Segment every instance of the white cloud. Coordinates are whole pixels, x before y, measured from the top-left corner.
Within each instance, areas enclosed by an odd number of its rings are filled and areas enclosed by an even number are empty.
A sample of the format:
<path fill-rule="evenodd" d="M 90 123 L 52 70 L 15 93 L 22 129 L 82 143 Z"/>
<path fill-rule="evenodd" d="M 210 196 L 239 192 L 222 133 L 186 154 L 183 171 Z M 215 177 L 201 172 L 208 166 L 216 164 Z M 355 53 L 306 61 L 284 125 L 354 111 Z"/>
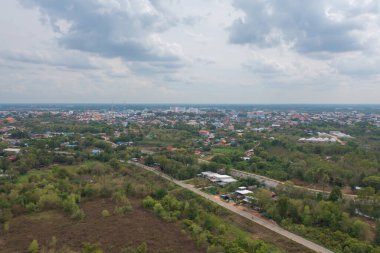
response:
<path fill-rule="evenodd" d="M 318 0 L 303 1 L 299 0 L 226 0 L 193 1 L 177 0 L 167 1 L 145 0 L 65 0 L 57 1 L 35 0 L 4 1 L 0 13 L 0 102 L 110 102 L 263 103 L 379 103 L 380 59 L 380 40 L 379 1 L 362 1 L 340 0 L 336 1 Z"/>

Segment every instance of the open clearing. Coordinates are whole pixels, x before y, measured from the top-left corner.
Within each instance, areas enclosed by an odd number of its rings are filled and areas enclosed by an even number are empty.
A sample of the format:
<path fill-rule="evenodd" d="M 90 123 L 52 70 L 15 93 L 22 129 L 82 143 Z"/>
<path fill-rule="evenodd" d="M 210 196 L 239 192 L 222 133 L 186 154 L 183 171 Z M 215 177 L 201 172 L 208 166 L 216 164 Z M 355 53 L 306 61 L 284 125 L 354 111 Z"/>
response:
<path fill-rule="evenodd" d="M 8 234 L 0 234 L 0 248 L 2 253 L 9 253 L 26 252 L 27 247 L 33 239 L 37 239 L 41 247 L 48 245 L 53 235 L 58 239 L 57 248 L 61 248 L 67 246 L 74 250 L 79 250 L 84 242 L 98 243 L 103 250 L 108 253 L 119 253 L 121 249 L 131 245 L 137 246 L 143 242 L 147 242 L 149 252 L 159 252 L 157 251 L 194 253 L 207 251 L 198 247 L 194 241 L 187 235 L 181 232 L 180 225 L 165 222 L 157 217 L 151 212 L 144 209 L 141 204 L 141 200 L 130 199 L 133 206 L 133 211 L 125 216 L 112 215 L 106 218 L 102 217 L 101 212 L 106 209 L 113 213 L 115 206 L 111 200 L 98 199 L 81 204 L 86 216 L 84 221 L 74 221 L 59 212 L 54 211 L 46 212 L 34 215 L 25 215 L 17 217 L 11 220 L 10 225 L 10 230 Z"/>

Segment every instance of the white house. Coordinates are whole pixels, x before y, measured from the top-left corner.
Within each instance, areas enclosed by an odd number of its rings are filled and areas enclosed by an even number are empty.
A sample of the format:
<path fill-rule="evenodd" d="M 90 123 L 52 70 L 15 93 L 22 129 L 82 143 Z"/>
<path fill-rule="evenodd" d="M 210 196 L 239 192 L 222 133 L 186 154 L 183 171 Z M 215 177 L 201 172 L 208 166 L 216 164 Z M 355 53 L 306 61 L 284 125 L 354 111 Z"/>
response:
<path fill-rule="evenodd" d="M 237 180 L 232 177 L 228 175 L 223 175 L 216 173 L 208 171 L 206 172 L 202 172 L 201 174 L 202 176 L 207 178 L 212 182 L 217 183 L 222 186 L 227 185 L 225 184 L 236 182 Z"/>

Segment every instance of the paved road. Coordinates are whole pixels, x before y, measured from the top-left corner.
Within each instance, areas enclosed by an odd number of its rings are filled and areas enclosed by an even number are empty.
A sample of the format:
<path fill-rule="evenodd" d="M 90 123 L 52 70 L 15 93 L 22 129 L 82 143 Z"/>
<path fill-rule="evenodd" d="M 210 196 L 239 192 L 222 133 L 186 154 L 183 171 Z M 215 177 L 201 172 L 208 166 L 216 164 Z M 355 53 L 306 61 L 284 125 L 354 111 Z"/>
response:
<path fill-rule="evenodd" d="M 274 179 L 263 176 L 253 173 L 232 169 L 231 171 L 231 175 L 238 178 L 248 178 L 246 177 L 254 178 L 266 185 L 266 187 L 272 188 L 276 188 L 279 184 L 284 185 L 285 183 Z M 328 195 L 331 193 L 328 191 L 324 191 L 305 187 L 296 185 L 293 185 L 293 187 L 315 193 L 325 193 L 323 194 Z M 343 193 L 343 198 L 344 198 L 348 200 L 354 200 L 357 196 L 358 195 L 344 194 Z"/>
<path fill-rule="evenodd" d="M 151 167 L 146 166 L 135 162 L 129 161 L 129 163 L 145 169 L 154 173 L 164 178 L 173 182 L 178 185 L 199 195 L 227 209 L 258 224 L 272 231 L 285 237 L 306 247 L 316 252 L 323 253 L 333 253 L 333 252 L 325 248 L 302 237 L 292 233 L 272 223 L 258 217 L 253 216 L 248 212 L 240 209 L 216 198 L 214 196 L 201 191 L 195 188 L 191 185 L 185 183 L 174 179 L 158 171 Z"/>
<path fill-rule="evenodd" d="M 231 175 L 237 178 L 254 178 L 265 185 L 266 187 L 271 188 L 276 188 L 279 184 L 284 185 L 285 183 L 277 180 L 260 175 L 253 173 L 243 171 L 234 169 L 231 170 Z M 323 193 L 328 196 L 331 193 L 328 191 L 324 191 L 310 188 L 297 185 L 293 185 L 293 187 L 308 191 L 316 194 L 319 193 Z M 343 193 L 342 195 L 344 199 L 349 200 L 355 200 L 357 197 L 357 195 L 349 194 L 345 194 Z M 197 159 L 201 162 L 205 162 L 208 163 L 209 161 L 202 159 Z"/>

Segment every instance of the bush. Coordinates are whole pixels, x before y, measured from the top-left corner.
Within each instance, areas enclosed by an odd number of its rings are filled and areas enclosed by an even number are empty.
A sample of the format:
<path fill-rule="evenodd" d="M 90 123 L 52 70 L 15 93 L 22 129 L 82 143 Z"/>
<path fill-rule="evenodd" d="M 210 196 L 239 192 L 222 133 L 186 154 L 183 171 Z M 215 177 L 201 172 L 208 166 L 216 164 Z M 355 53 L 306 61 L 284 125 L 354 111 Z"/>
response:
<path fill-rule="evenodd" d="M 167 194 L 168 193 L 166 189 L 162 188 L 161 188 L 155 192 L 153 196 L 155 196 L 153 197 L 159 200 L 165 197 Z"/>
<path fill-rule="evenodd" d="M 30 244 L 28 248 L 28 252 L 31 253 L 38 253 L 39 249 L 39 245 L 37 241 L 38 240 L 33 240 Z"/>
<path fill-rule="evenodd" d="M 148 248 L 146 243 L 144 242 L 141 244 L 136 248 L 135 248 L 131 246 L 122 250 L 121 253 L 146 253 L 148 252 Z"/>
<path fill-rule="evenodd" d="M 154 213 L 160 217 L 165 219 L 168 218 L 168 214 L 165 210 L 161 204 L 162 203 L 156 203 L 153 208 Z"/>
<path fill-rule="evenodd" d="M 103 218 L 104 217 L 105 219 L 105 217 L 109 217 L 110 215 L 109 211 L 107 210 L 102 210 L 101 214 Z"/>
<path fill-rule="evenodd" d="M 50 247 L 55 248 L 57 244 L 57 239 L 54 235 L 51 239 L 50 244 L 49 242 Z"/>
<path fill-rule="evenodd" d="M 10 228 L 9 223 L 10 222 L 5 222 L 3 226 L 3 229 L 5 233 L 8 233 Z"/>
<path fill-rule="evenodd" d="M 137 252 L 135 253 L 146 253 L 148 252 L 148 248 L 146 243 L 145 242 L 143 243 L 137 247 Z"/>
<path fill-rule="evenodd" d="M 97 244 L 85 243 L 82 248 L 81 253 L 103 253 L 103 252 L 99 247 Z"/>
<path fill-rule="evenodd" d="M 151 209 L 153 209 L 154 205 L 155 207 L 156 202 L 152 197 L 148 196 L 145 199 L 144 197 L 143 204 L 144 208 Z"/>
<path fill-rule="evenodd" d="M 123 215 L 128 213 L 132 211 L 133 209 L 131 205 L 129 204 L 127 204 L 123 206 L 117 206 L 115 209 L 115 213 L 119 215 Z"/>
<path fill-rule="evenodd" d="M 224 253 L 225 251 L 223 247 L 221 246 L 212 245 L 208 247 L 207 252 L 208 253 Z"/>
<path fill-rule="evenodd" d="M 6 208 L 0 208 L 0 223 L 6 222 L 7 221 L 12 218 L 12 211 L 10 209 Z"/>
<path fill-rule="evenodd" d="M 79 208 L 75 209 L 76 210 L 72 213 L 71 218 L 77 220 L 83 220 L 85 218 L 85 214 L 83 210 L 78 207 Z"/>
<path fill-rule="evenodd" d="M 28 213 L 35 213 L 33 212 L 37 211 L 37 205 L 34 203 L 29 203 L 27 204 L 26 205 L 26 209 Z"/>
<path fill-rule="evenodd" d="M 45 210 L 58 208 L 60 203 L 60 199 L 56 193 L 52 192 L 53 193 L 48 193 L 41 196 L 37 204 L 38 208 L 41 210 Z"/>

